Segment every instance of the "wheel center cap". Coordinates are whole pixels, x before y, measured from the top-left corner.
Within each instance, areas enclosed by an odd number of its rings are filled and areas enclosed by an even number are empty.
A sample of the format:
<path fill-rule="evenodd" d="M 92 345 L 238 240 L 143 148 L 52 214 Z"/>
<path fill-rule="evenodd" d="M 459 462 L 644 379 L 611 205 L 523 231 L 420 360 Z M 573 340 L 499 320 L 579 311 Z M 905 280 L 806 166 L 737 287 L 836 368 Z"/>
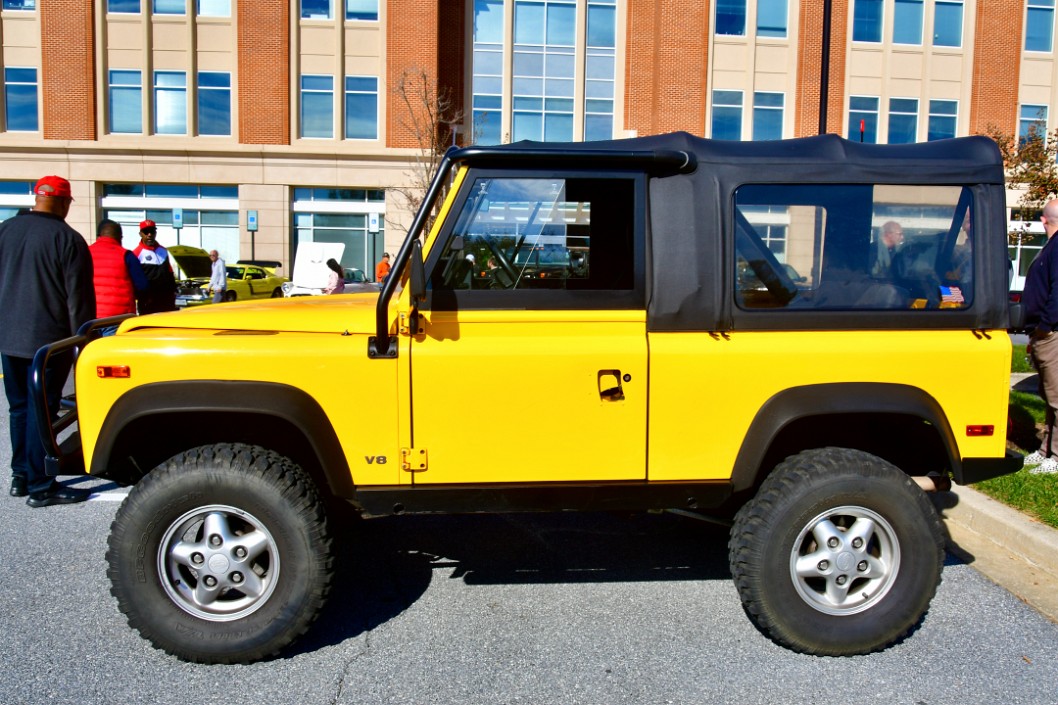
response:
<path fill-rule="evenodd" d="M 223 555 L 218 553 L 211 556 L 208 562 L 209 569 L 215 574 L 227 572 L 229 566 L 229 560 Z"/>
<path fill-rule="evenodd" d="M 847 571 L 851 569 L 855 563 L 855 558 L 851 552 L 846 551 L 841 553 L 836 557 L 835 564 L 840 571 Z"/>

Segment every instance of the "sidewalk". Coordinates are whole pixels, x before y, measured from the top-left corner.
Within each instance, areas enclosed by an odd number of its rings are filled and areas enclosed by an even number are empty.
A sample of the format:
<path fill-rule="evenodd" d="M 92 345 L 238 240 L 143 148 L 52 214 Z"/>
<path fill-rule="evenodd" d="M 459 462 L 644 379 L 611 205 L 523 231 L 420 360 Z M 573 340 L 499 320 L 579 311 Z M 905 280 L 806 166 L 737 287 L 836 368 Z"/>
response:
<path fill-rule="evenodd" d="M 1054 621 L 1058 622 L 1058 531 L 968 487 L 956 486 L 949 494 L 936 496 L 939 502 L 947 502 L 940 507 L 949 535 L 949 549 L 980 572 Z M 1016 373 L 1011 375 L 1011 389 L 1035 393 L 1037 386 L 1037 373 Z"/>
<path fill-rule="evenodd" d="M 942 514 L 949 536 L 949 550 L 990 579 L 1032 606 L 1052 620 L 1058 622 L 1058 531 L 968 487 L 957 486 L 948 494 L 954 506 L 944 506 Z"/>

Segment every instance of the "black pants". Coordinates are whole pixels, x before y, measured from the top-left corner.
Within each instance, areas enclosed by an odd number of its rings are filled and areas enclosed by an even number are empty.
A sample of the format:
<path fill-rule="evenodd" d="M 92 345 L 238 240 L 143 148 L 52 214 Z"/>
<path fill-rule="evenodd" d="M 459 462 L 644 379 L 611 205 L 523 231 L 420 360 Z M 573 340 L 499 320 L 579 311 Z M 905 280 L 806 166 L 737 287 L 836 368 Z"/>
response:
<path fill-rule="evenodd" d="M 13 475 L 26 477 L 28 489 L 31 493 L 45 491 L 51 487 L 53 480 L 45 474 L 44 461 L 46 451 L 40 437 L 40 430 L 30 404 L 30 388 L 32 359 L 0 354 L 2 364 L 4 387 L 9 406 L 12 455 L 11 467 Z M 45 372 L 46 394 L 52 419 L 57 416 L 63 388 L 70 371 L 71 363 L 69 355 L 61 355 L 51 359 Z"/>

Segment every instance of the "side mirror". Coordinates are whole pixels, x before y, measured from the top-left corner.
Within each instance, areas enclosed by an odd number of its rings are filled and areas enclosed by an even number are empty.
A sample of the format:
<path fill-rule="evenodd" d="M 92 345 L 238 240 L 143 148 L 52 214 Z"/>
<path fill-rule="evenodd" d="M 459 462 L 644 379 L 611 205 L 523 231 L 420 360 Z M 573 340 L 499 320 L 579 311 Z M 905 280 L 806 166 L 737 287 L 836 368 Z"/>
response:
<path fill-rule="evenodd" d="M 417 237 L 412 243 L 409 283 L 411 300 L 413 304 L 421 302 L 425 299 L 426 285 L 425 269 L 423 259 L 422 246 L 420 241 Z"/>

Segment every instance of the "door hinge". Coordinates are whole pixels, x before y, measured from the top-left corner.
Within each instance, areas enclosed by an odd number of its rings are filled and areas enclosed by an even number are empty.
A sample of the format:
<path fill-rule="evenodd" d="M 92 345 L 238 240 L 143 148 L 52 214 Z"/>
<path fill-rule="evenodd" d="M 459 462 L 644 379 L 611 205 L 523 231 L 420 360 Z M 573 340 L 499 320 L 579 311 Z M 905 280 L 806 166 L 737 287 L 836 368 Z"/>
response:
<path fill-rule="evenodd" d="M 426 471 L 428 468 L 428 461 L 427 450 L 423 448 L 401 448 L 402 468 L 403 471 L 413 473 Z"/>

